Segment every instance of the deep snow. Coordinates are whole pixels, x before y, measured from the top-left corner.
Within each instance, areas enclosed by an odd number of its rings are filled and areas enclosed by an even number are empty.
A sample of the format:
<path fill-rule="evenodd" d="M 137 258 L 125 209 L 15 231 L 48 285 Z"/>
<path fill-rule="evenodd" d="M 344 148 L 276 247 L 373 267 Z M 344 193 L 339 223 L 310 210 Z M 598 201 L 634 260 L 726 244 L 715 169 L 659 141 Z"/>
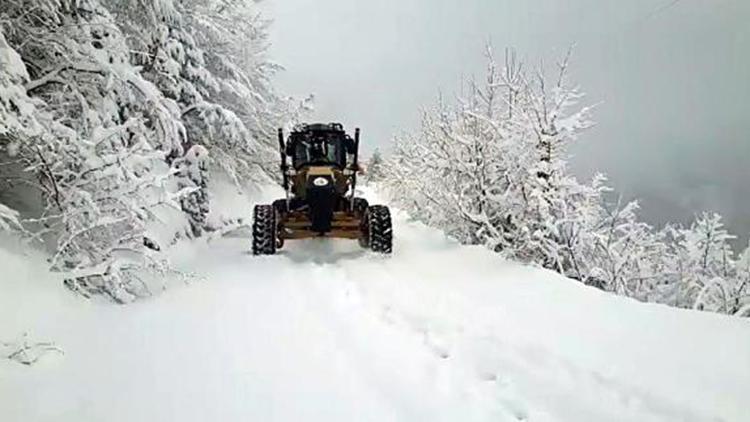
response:
<path fill-rule="evenodd" d="M 43 257 L 5 244 L 0 245 L 0 340 L 9 341 L 28 331 L 30 341 L 55 341 L 66 354 L 51 354 L 32 367 L 0 359 L 0 420 L 5 421 L 339 421 L 750 421 L 747 399 L 750 392 L 750 320 L 639 303 L 588 288 L 552 273 L 504 261 L 482 248 L 460 246 L 397 212 L 395 253 L 389 259 L 360 250 L 355 241 L 291 241 L 277 257 L 254 257 L 248 253 L 249 241 L 240 231 L 214 240 L 179 244 L 170 251 L 177 266 L 196 276 L 184 286 L 177 284 L 149 300 L 124 307 L 87 302 L 66 292 L 57 279 L 43 270 Z"/>

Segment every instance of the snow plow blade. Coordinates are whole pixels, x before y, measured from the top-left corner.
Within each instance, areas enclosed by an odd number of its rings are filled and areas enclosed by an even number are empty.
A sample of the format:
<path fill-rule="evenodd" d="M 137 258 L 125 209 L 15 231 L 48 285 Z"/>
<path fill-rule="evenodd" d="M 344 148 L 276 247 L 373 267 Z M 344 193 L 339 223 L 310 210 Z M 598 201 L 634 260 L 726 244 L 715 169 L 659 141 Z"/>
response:
<path fill-rule="evenodd" d="M 327 232 L 319 233 L 312 230 L 310 220 L 304 212 L 294 212 L 289 214 L 280 222 L 281 230 L 278 236 L 282 239 L 301 239 L 317 237 L 323 237 L 353 239 L 359 239 L 363 235 L 361 227 L 363 220 L 361 216 L 356 216 L 346 212 L 334 212 L 333 218 L 331 222 L 331 229 Z"/>

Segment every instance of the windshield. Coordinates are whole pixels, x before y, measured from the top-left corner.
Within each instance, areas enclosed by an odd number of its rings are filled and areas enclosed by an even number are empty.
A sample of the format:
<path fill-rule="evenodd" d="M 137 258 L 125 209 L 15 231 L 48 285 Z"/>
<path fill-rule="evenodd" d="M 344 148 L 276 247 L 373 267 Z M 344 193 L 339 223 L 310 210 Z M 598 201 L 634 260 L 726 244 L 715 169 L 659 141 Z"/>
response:
<path fill-rule="evenodd" d="M 311 141 L 305 140 L 299 140 L 294 147 L 293 162 L 295 168 L 310 164 L 333 164 L 342 167 L 345 165 L 345 154 L 338 139 L 328 140 L 315 139 Z"/>

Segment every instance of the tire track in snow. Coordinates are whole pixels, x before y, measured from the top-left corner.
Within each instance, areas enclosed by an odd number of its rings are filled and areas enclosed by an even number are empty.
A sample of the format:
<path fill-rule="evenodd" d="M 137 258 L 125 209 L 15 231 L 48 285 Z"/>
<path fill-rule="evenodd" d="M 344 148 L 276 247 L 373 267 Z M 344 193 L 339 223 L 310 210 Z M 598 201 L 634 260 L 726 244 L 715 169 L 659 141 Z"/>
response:
<path fill-rule="evenodd" d="M 311 313 L 324 324 L 330 327 L 340 349 L 353 360 L 363 364 L 360 368 L 369 382 L 398 413 L 398 420 L 408 421 L 499 420 L 495 417 L 488 417 L 482 406 L 476 406 L 464 397 L 452 395 L 453 391 L 442 391 L 438 388 L 441 369 L 439 362 L 434 362 L 432 352 L 424 349 L 422 342 L 412 336 L 410 332 L 398 329 L 370 312 L 355 282 L 343 269 L 329 262 L 304 264 L 300 271 L 305 281 L 295 284 L 308 301 L 307 306 L 315 311 Z M 314 245 L 304 245 L 309 248 Z"/>
<path fill-rule="evenodd" d="M 485 328 L 480 325 L 489 321 L 473 311 L 471 303 L 463 302 L 460 293 L 460 276 L 454 279 L 455 297 L 434 302 L 456 311 L 457 317 L 451 318 L 450 313 L 438 312 L 420 314 L 393 302 L 383 301 L 370 305 L 385 323 L 411 331 L 438 360 L 444 361 L 444 368 L 453 374 L 446 376 L 463 385 L 459 388 L 472 393 L 475 401 L 489 403 L 491 408 L 508 420 L 551 421 L 555 420 L 628 421 L 701 421 L 706 419 L 615 380 L 579 367 L 574 363 L 557 356 L 554 351 L 537 348 L 519 348 L 507 343 L 491 324 Z M 442 246 L 420 242 L 423 232 L 402 219 L 395 224 L 401 238 L 392 261 L 368 257 L 368 263 L 380 268 L 372 272 L 382 279 L 377 283 L 404 294 L 403 290 L 413 286 L 409 283 L 423 278 L 418 262 L 438 262 L 439 256 L 431 260 L 427 252 L 418 260 L 413 256 L 400 266 L 409 271 L 399 271 L 392 263 L 398 264 L 400 253 L 420 251 L 441 250 Z M 357 265 L 344 266 L 347 275 L 342 279 L 354 280 L 361 296 L 370 301 L 374 298 L 367 293 L 367 283 L 376 281 L 359 276 L 359 272 L 367 272 L 370 267 L 357 269 Z M 463 279 L 482 278 L 484 274 L 473 274 L 468 264 L 463 270 Z M 429 298 L 418 289 L 409 293 L 413 298 Z"/>
<path fill-rule="evenodd" d="M 461 373 L 452 368 L 450 343 L 435 334 L 435 329 L 418 322 L 409 322 L 400 311 L 394 311 L 388 318 L 388 309 L 374 305 L 361 288 L 363 282 L 357 272 L 348 271 L 340 264 L 354 254 L 360 261 L 350 263 L 356 267 L 362 260 L 380 266 L 388 267 L 388 260 L 378 256 L 346 251 L 347 247 L 339 243 L 337 247 L 315 241 L 291 247 L 287 252 L 287 257 L 303 266 L 300 271 L 305 282 L 296 284 L 310 300 L 309 306 L 317 308 L 316 315 L 328 323 L 339 338 L 340 347 L 355 356 L 354 360 L 368 363 L 368 377 L 388 399 L 404 412 L 402 420 L 445 420 L 508 421 L 529 420 L 528 406 L 514 398 L 505 397 L 499 399 L 478 392 L 482 380 Z M 441 401 L 429 404 L 421 397 L 415 396 L 414 391 L 433 391 L 430 395 L 441 396 Z M 318 255 L 321 259 L 316 262 L 315 250 L 326 254 Z M 420 367 L 415 373 L 413 367 Z"/>

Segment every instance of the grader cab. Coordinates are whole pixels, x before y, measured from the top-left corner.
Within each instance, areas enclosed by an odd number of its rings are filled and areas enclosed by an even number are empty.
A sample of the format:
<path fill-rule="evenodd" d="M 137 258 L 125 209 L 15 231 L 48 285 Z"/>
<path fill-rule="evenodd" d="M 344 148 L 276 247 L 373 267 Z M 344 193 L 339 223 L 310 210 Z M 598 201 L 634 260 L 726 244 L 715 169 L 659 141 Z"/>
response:
<path fill-rule="evenodd" d="M 282 184 L 286 193 L 285 197 L 267 205 L 256 205 L 254 210 L 252 251 L 254 255 L 271 255 L 284 246 L 286 240 L 314 238 L 334 238 L 357 239 L 361 246 L 379 253 L 388 254 L 392 253 L 392 229 L 390 211 L 385 205 L 369 205 L 366 200 L 355 196 L 359 167 L 358 158 L 360 130 L 356 128 L 354 138 L 348 135 L 340 123 L 300 125 L 293 130 L 285 143 L 283 130 L 279 128 L 278 135 L 281 162 Z"/>

